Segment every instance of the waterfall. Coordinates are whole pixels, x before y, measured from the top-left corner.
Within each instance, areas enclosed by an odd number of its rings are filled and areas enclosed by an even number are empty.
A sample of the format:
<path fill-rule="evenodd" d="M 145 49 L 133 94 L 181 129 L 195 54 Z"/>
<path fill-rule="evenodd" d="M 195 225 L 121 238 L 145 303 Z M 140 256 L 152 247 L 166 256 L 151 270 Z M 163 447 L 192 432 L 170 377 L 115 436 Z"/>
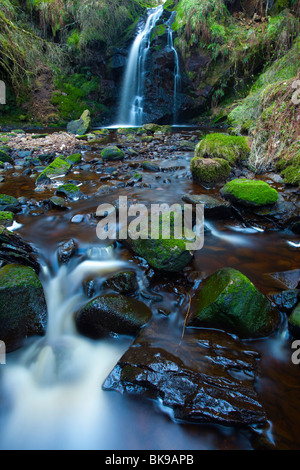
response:
<path fill-rule="evenodd" d="M 176 48 L 174 46 L 173 37 L 173 33 L 172 24 L 174 20 L 175 12 L 173 12 L 168 23 L 168 46 L 174 53 L 175 60 L 174 79 L 174 87 L 173 110 L 173 124 L 176 124 L 178 119 L 179 102 L 180 96 L 181 82 L 181 78 L 179 58 Z"/>
<path fill-rule="evenodd" d="M 119 112 L 119 124 L 133 126 L 141 126 L 143 122 L 144 93 L 145 71 L 146 60 L 150 49 L 151 37 L 152 31 L 163 12 L 163 5 L 159 5 L 157 8 L 148 10 L 148 16 L 145 25 L 141 27 L 131 49 L 128 62 L 125 73 L 121 96 L 122 96 Z"/>

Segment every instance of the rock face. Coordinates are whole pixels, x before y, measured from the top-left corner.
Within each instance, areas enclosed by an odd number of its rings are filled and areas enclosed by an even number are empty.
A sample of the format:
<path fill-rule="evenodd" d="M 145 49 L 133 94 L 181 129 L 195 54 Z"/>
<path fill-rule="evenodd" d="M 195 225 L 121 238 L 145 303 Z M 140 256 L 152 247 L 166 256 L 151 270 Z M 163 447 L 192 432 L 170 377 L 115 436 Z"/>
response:
<path fill-rule="evenodd" d="M 97 339 L 107 335 L 111 332 L 118 334 L 132 335 L 136 335 L 141 327 L 150 321 L 152 314 L 151 310 L 143 303 L 133 298 L 117 294 L 109 294 L 100 296 L 90 302 L 75 315 L 76 325 L 79 332 L 84 335 L 94 339 Z"/>
<path fill-rule="evenodd" d="M 278 195 L 277 191 L 269 186 L 266 182 L 258 180 L 236 179 L 229 182 L 222 188 L 221 193 L 224 197 L 234 202 L 242 205 L 248 207 L 256 207 L 275 204 L 278 199 Z"/>
<path fill-rule="evenodd" d="M 220 328 L 226 331 L 234 333 L 243 338 L 252 338 L 263 337 L 271 334 L 275 330 L 279 323 L 279 314 L 272 311 L 271 306 L 267 298 L 260 293 L 248 278 L 238 271 L 231 268 L 223 268 L 215 273 L 207 279 L 205 285 L 199 292 L 198 297 L 195 301 L 194 312 L 188 324 L 214 328 Z"/>
<path fill-rule="evenodd" d="M 143 330 L 130 348 L 120 360 L 103 385 L 104 390 L 114 390 L 123 393 L 137 394 L 161 400 L 164 406 L 172 409 L 176 420 L 198 423 L 216 423 L 224 425 L 242 425 L 264 423 L 267 418 L 254 388 L 254 384 L 259 356 L 256 352 L 245 349 L 244 345 L 225 333 L 211 330 L 187 330 L 182 341 L 169 331 L 163 331 L 162 325 L 150 324 Z"/>
<path fill-rule="evenodd" d="M 27 337 L 44 334 L 47 318 L 47 308 L 42 285 L 34 270 L 30 267 L 10 264 L 0 270 L 0 337 L 5 342 L 8 353 L 21 347 L 24 341 Z"/>
<path fill-rule="evenodd" d="M 79 120 L 72 121 L 68 124 L 67 129 L 68 132 L 72 134 L 78 135 L 82 135 L 86 134 L 90 127 L 91 121 L 90 111 L 89 110 L 85 110 L 81 116 Z"/>

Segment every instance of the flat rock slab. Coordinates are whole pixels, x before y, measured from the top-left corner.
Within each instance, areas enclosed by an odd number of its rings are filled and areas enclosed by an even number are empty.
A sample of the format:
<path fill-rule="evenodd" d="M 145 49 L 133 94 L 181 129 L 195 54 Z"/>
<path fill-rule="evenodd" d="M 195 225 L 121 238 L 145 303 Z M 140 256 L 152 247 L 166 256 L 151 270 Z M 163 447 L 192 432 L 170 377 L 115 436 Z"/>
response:
<path fill-rule="evenodd" d="M 139 335 L 133 344 L 120 360 L 106 380 L 103 386 L 103 390 L 114 390 L 121 393 L 140 394 L 153 399 L 161 399 L 164 406 L 172 409 L 176 420 L 187 422 L 202 423 L 216 423 L 224 425 L 237 425 L 262 424 L 266 422 L 266 416 L 255 389 L 255 383 L 259 361 L 259 354 L 233 338 L 229 335 L 220 331 L 204 329 L 186 329 L 183 341 L 176 332 L 172 335 L 169 327 L 165 328 L 152 322 Z"/>

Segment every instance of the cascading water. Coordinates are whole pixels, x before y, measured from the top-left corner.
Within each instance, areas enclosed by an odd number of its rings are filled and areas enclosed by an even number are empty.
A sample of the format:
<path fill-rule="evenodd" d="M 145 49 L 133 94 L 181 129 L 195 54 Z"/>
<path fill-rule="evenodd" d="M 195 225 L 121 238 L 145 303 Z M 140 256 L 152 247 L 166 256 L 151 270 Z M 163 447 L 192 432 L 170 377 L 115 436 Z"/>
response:
<path fill-rule="evenodd" d="M 159 5 L 157 8 L 149 10 L 147 20 L 145 24 L 140 30 L 132 46 L 129 56 L 129 58 L 125 73 L 124 81 L 122 89 L 122 95 L 118 121 L 120 125 L 139 126 L 143 124 L 144 93 L 145 75 L 145 67 L 146 61 L 150 48 L 152 30 L 162 15 L 163 11 L 163 5 Z"/>
<path fill-rule="evenodd" d="M 173 12 L 168 23 L 168 46 L 174 53 L 175 60 L 174 79 L 174 87 L 173 110 L 173 124 L 177 124 L 178 120 L 178 113 L 180 102 L 181 77 L 179 58 L 176 48 L 174 47 L 172 23 L 176 14 L 177 13 Z"/>

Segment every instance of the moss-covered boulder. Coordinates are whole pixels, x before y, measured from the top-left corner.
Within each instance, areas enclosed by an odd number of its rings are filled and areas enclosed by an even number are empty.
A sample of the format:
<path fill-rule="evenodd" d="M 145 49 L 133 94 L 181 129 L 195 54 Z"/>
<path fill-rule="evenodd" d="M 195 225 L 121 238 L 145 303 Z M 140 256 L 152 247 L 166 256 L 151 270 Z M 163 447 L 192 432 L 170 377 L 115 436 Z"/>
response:
<path fill-rule="evenodd" d="M 10 264 L 0 270 L 0 338 L 5 342 L 8 352 L 18 349 L 23 343 L 27 337 L 44 334 L 47 318 L 47 308 L 42 285 L 38 277 L 32 268 L 25 266 Z"/>
<path fill-rule="evenodd" d="M 124 159 L 124 152 L 116 146 L 110 146 L 106 148 L 101 152 L 101 156 L 103 160 L 112 161 L 119 161 Z"/>
<path fill-rule="evenodd" d="M 203 184 L 213 184 L 226 181 L 226 179 L 230 177 L 231 168 L 228 162 L 221 158 L 208 158 L 194 157 L 191 161 L 191 171 L 193 179 L 198 183 Z"/>
<path fill-rule="evenodd" d="M 278 200 L 279 196 L 277 191 L 264 181 L 258 180 L 239 179 L 235 179 L 227 183 L 221 190 L 222 196 L 231 201 L 242 205 L 248 207 L 256 207 L 275 204 Z"/>
<path fill-rule="evenodd" d="M 8 163 L 13 164 L 13 158 L 5 151 L 4 150 L 0 150 L 0 161 L 4 163 Z"/>
<path fill-rule="evenodd" d="M 150 161 L 145 161 L 142 163 L 142 167 L 144 171 L 155 172 L 160 172 L 161 170 L 159 166 L 154 163 Z"/>
<path fill-rule="evenodd" d="M 145 304 L 133 298 L 118 294 L 106 294 L 98 297 L 90 302 L 75 315 L 76 325 L 79 332 L 84 335 L 96 339 L 105 336 L 111 332 L 118 334 L 133 335 L 137 334 L 141 327 L 148 323 L 152 316 L 152 312 Z"/>
<path fill-rule="evenodd" d="M 232 165 L 239 163 L 245 160 L 249 156 L 250 150 L 246 138 L 241 136 L 232 136 L 224 134 L 218 133 L 214 133 L 206 136 L 202 141 L 197 144 L 195 151 L 195 156 L 203 158 L 221 158 L 226 160 Z"/>
<path fill-rule="evenodd" d="M 190 263 L 193 258 L 193 252 L 190 248 L 190 244 L 193 240 L 194 233 L 188 233 L 187 228 L 185 231 L 185 236 L 178 238 L 174 230 L 175 220 L 180 216 L 175 213 L 164 213 L 164 217 L 160 216 L 158 225 L 152 227 L 151 217 L 149 217 L 147 225 L 149 230 L 148 237 L 145 232 L 139 239 L 134 239 L 129 230 L 129 234 L 127 240 L 119 240 L 124 244 L 131 249 L 134 253 L 143 258 L 148 262 L 150 266 L 159 271 L 172 272 L 180 272 Z M 170 236 L 164 236 L 163 231 L 170 226 Z M 180 223 L 183 220 L 179 219 Z"/>
<path fill-rule="evenodd" d="M 195 302 L 195 310 L 189 322 L 192 325 L 223 329 L 228 332 L 234 333 L 243 338 L 252 338 L 263 337 L 271 334 L 275 330 L 279 323 L 279 315 L 277 311 L 273 311 L 269 302 L 265 296 L 259 292 L 252 282 L 247 277 L 237 270 L 230 268 L 224 268 L 215 273 L 207 279 L 203 288 L 201 289 Z"/>
<path fill-rule="evenodd" d="M 289 322 L 288 323 L 289 329 L 293 337 L 300 339 L 300 302 L 295 308 L 289 318 Z"/>
<path fill-rule="evenodd" d="M 44 171 L 40 174 L 36 181 L 36 184 L 49 184 L 53 178 L 65 175 L 71 168 L 71 167 L 70 163 L 59 157 L 57 157 L 50 165 L 46 167 Z"/>
<path fill-rule="evenodd" d="M 71 165 L 75 165 L 81 162 L 82 158 L 82 155 L 80 153 L 76 153 L 66 157 L 65 160 Z"/>
<path fill-rule="evenodd" d="M 68 132 L 77 135 L 82 135 L 86 134 L 90 127 L 91 123 L 91 117 L 90 112 L 89 110 L 85 110 L 81 116 L 80 119 L 72 121 L 68 124 L 67 129 Z"/>
<path fill-rule="evenodd" d="M 0 211 L 0 226 L 9 227 L 10 227 L 13 225 L 14 219 L 14 215 L 12 212 L 4 211 Z"/>
<path fill-rule="evenodd" d="M 81 191 L 79 187 L 74 184 L 64 184 L 60 186 L 59 186 L 56 192 L 56 195 L 60 196 L 64 196 L 71 200 L 77 200 L 83 197 L 83 193 Z"/>
<path fill-rule="evenodd" d="M 5 211 L 12 212 L 14 213 L 18 211 L 21 205 L 20 203 L 15 197 L 4 194 L 0 194 L 0 211 Z"/>

